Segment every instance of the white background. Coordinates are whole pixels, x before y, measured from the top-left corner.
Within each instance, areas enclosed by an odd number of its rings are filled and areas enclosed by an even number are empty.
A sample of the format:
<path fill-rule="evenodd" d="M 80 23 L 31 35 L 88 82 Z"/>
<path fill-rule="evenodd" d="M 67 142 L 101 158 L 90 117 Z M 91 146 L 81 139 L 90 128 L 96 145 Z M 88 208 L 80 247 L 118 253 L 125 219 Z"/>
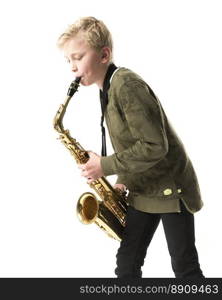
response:
<path fill-rule="evenodd" d="M 0 12 L 1 48 L 0 64 L 1 80 L 0 96 L 1 106 L 0 120 L 1 138 L 0 173 L 0 277 L 114 277 L 115 257 L 119 243 L 109 238 L 95 225 L 83 225 L 78 221 L 75 210 L 77 200 L 82 193 L 91 189 L 82 178 L 73 158 L 57 138 L 57 133 L 53 130 L 52 121 L 60 103 L 64 101 L 67 89 L 73 77 L 61 53 L 56 49 L 56 40 L 66 27 L 81 16 L 94 16 L 104 21 L 112 33 L 114 42 L 114 57 L 116 65 L 128 67 L 141 75 L 150 85 L 159 98 L 171 122 L 184 143 L 198 175 L 204 203 L 204 208 L 195 215 L 196 229 L 196 242 L 202 268 L 206 277 L 221 277 L 221 232 L 222 186 L 221 169 L 222 165 L 221 152 L 221 86 L 222 54 L 221 32 L 222 24 L 220 0 L 156 0 L 120 1 L 88 0 L 80 1 L 70 0 L 18 1 L 6 0 L 1 2 Z M 81 144 L 86 149 L 100 153 L 101 145 L 100 122 L 100 105 L 96 86 L 81 87 L 71 103 L 64 120 L 64 125 Z M 143 271 L 143 277 L 174 277 L 161 223 L 149 248 Z M 112 155 L 112 149 L 109 143 L 108 152 Z M 110 181 L 115 183 L 115 176 L 111 176 Z"/>

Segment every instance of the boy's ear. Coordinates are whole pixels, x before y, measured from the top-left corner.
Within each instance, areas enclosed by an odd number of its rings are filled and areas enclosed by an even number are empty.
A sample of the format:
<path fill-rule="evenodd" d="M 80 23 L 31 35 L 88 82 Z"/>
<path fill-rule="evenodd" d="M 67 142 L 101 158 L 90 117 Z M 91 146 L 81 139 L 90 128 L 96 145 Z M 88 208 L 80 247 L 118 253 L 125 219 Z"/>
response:
<path fill-rule="evenodd" d="M 108 47 L 103 47 L 102 52 L 102 62 L 106 63 L 107 62 L 110 60 L 111 52 L 110 48 Z"/>

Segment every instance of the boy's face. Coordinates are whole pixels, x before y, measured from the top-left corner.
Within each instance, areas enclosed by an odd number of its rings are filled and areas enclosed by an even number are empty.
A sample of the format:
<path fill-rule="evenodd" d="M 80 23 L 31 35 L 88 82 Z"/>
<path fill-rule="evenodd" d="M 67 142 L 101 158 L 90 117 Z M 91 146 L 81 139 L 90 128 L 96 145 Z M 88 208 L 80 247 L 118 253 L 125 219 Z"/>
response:
<path fill-rule="evenodd" d="M 65 56 L 69 63 L 70 63 L 71 69 L 75 74 L 76 77 L 81 77 L 81 84 L 87 86 L 95 83 L 101 88 L 103 83 L 104 77 L 104 73 L 106 70 L 107 63 L 104 61 L 102 51 L 97 51 L 88 45 L 88 44 L 84 38 L 81 34 L 77 34 L 74 38 L 71 39 L 66 42 L 63 48 Z"/>

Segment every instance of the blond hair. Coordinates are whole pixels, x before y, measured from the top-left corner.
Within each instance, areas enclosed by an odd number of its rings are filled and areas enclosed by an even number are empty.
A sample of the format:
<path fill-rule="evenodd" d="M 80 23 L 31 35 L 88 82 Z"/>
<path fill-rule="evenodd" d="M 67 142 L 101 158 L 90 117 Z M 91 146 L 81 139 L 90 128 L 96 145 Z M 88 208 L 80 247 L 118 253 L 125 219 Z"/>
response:
<path fill-rule="evenodd" d="M 57 46 L 62 49 L 65 43 L 74 37 L 80 32 L 86 40 L 89 45 L 96 50 L 100 50 L 104 47 L 109 47 L 112 54 L 113 46 L 112 38 L 111 34 L 106 26 L 102 21 L 97 19 L 94 17 L 83 17 L 76 21 L 74 24 L 70 25 L 64 33 L 60 35 L 57 42 Z"/>

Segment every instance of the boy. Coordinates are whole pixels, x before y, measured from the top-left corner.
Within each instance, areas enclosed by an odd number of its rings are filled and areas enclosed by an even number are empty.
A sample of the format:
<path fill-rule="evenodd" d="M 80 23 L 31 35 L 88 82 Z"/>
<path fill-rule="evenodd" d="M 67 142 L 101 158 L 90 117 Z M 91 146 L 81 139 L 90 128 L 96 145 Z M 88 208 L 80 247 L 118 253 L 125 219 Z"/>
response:
<path fill-rule="evenodd" d="M 102 110 L 105 117 L 111 140 L 115 153 L 106 157 L 105 143 L 103 143 L 103 155 L 99 156 L 95 153 L 89 152 L 90 158 L 86 164 L 78 166 L 82 171 L 82 175 L 87 178 L 89 184 L 102 176 L 117 174 L 118 178 L 115 188 L 129 189 L 127 219 L 126 225 L 117 255 L 117 266 L 114 273 L 120 278 L 137 278 L 142 277 L 141 267 L 143 266 L 147 249 L 160 220 L 162 221 L 170 255 L 173 270 L 177 278 L 193 278 L 204 277 L 200 268 L 197 251 L 195 245 L 194 222 L 194 213 L 202 208 L 202 203 L 198 183 L 194 170 L 181 142 L 172 128 L 159 101 L 151 89 L 143 79 L 129 69 L 116 67 L 112 62 L 112 39 L 109 31 L 103 22 L 92 17 L 87 17 L 79 20 L 68 28 L 66 32 L 61 35 L 58 41 L 58 45 L 63 51 L 76 77 L 81 77 L 81 85 L 88 86 L 94 83 L 99 87 L 102 101 Z"/>

